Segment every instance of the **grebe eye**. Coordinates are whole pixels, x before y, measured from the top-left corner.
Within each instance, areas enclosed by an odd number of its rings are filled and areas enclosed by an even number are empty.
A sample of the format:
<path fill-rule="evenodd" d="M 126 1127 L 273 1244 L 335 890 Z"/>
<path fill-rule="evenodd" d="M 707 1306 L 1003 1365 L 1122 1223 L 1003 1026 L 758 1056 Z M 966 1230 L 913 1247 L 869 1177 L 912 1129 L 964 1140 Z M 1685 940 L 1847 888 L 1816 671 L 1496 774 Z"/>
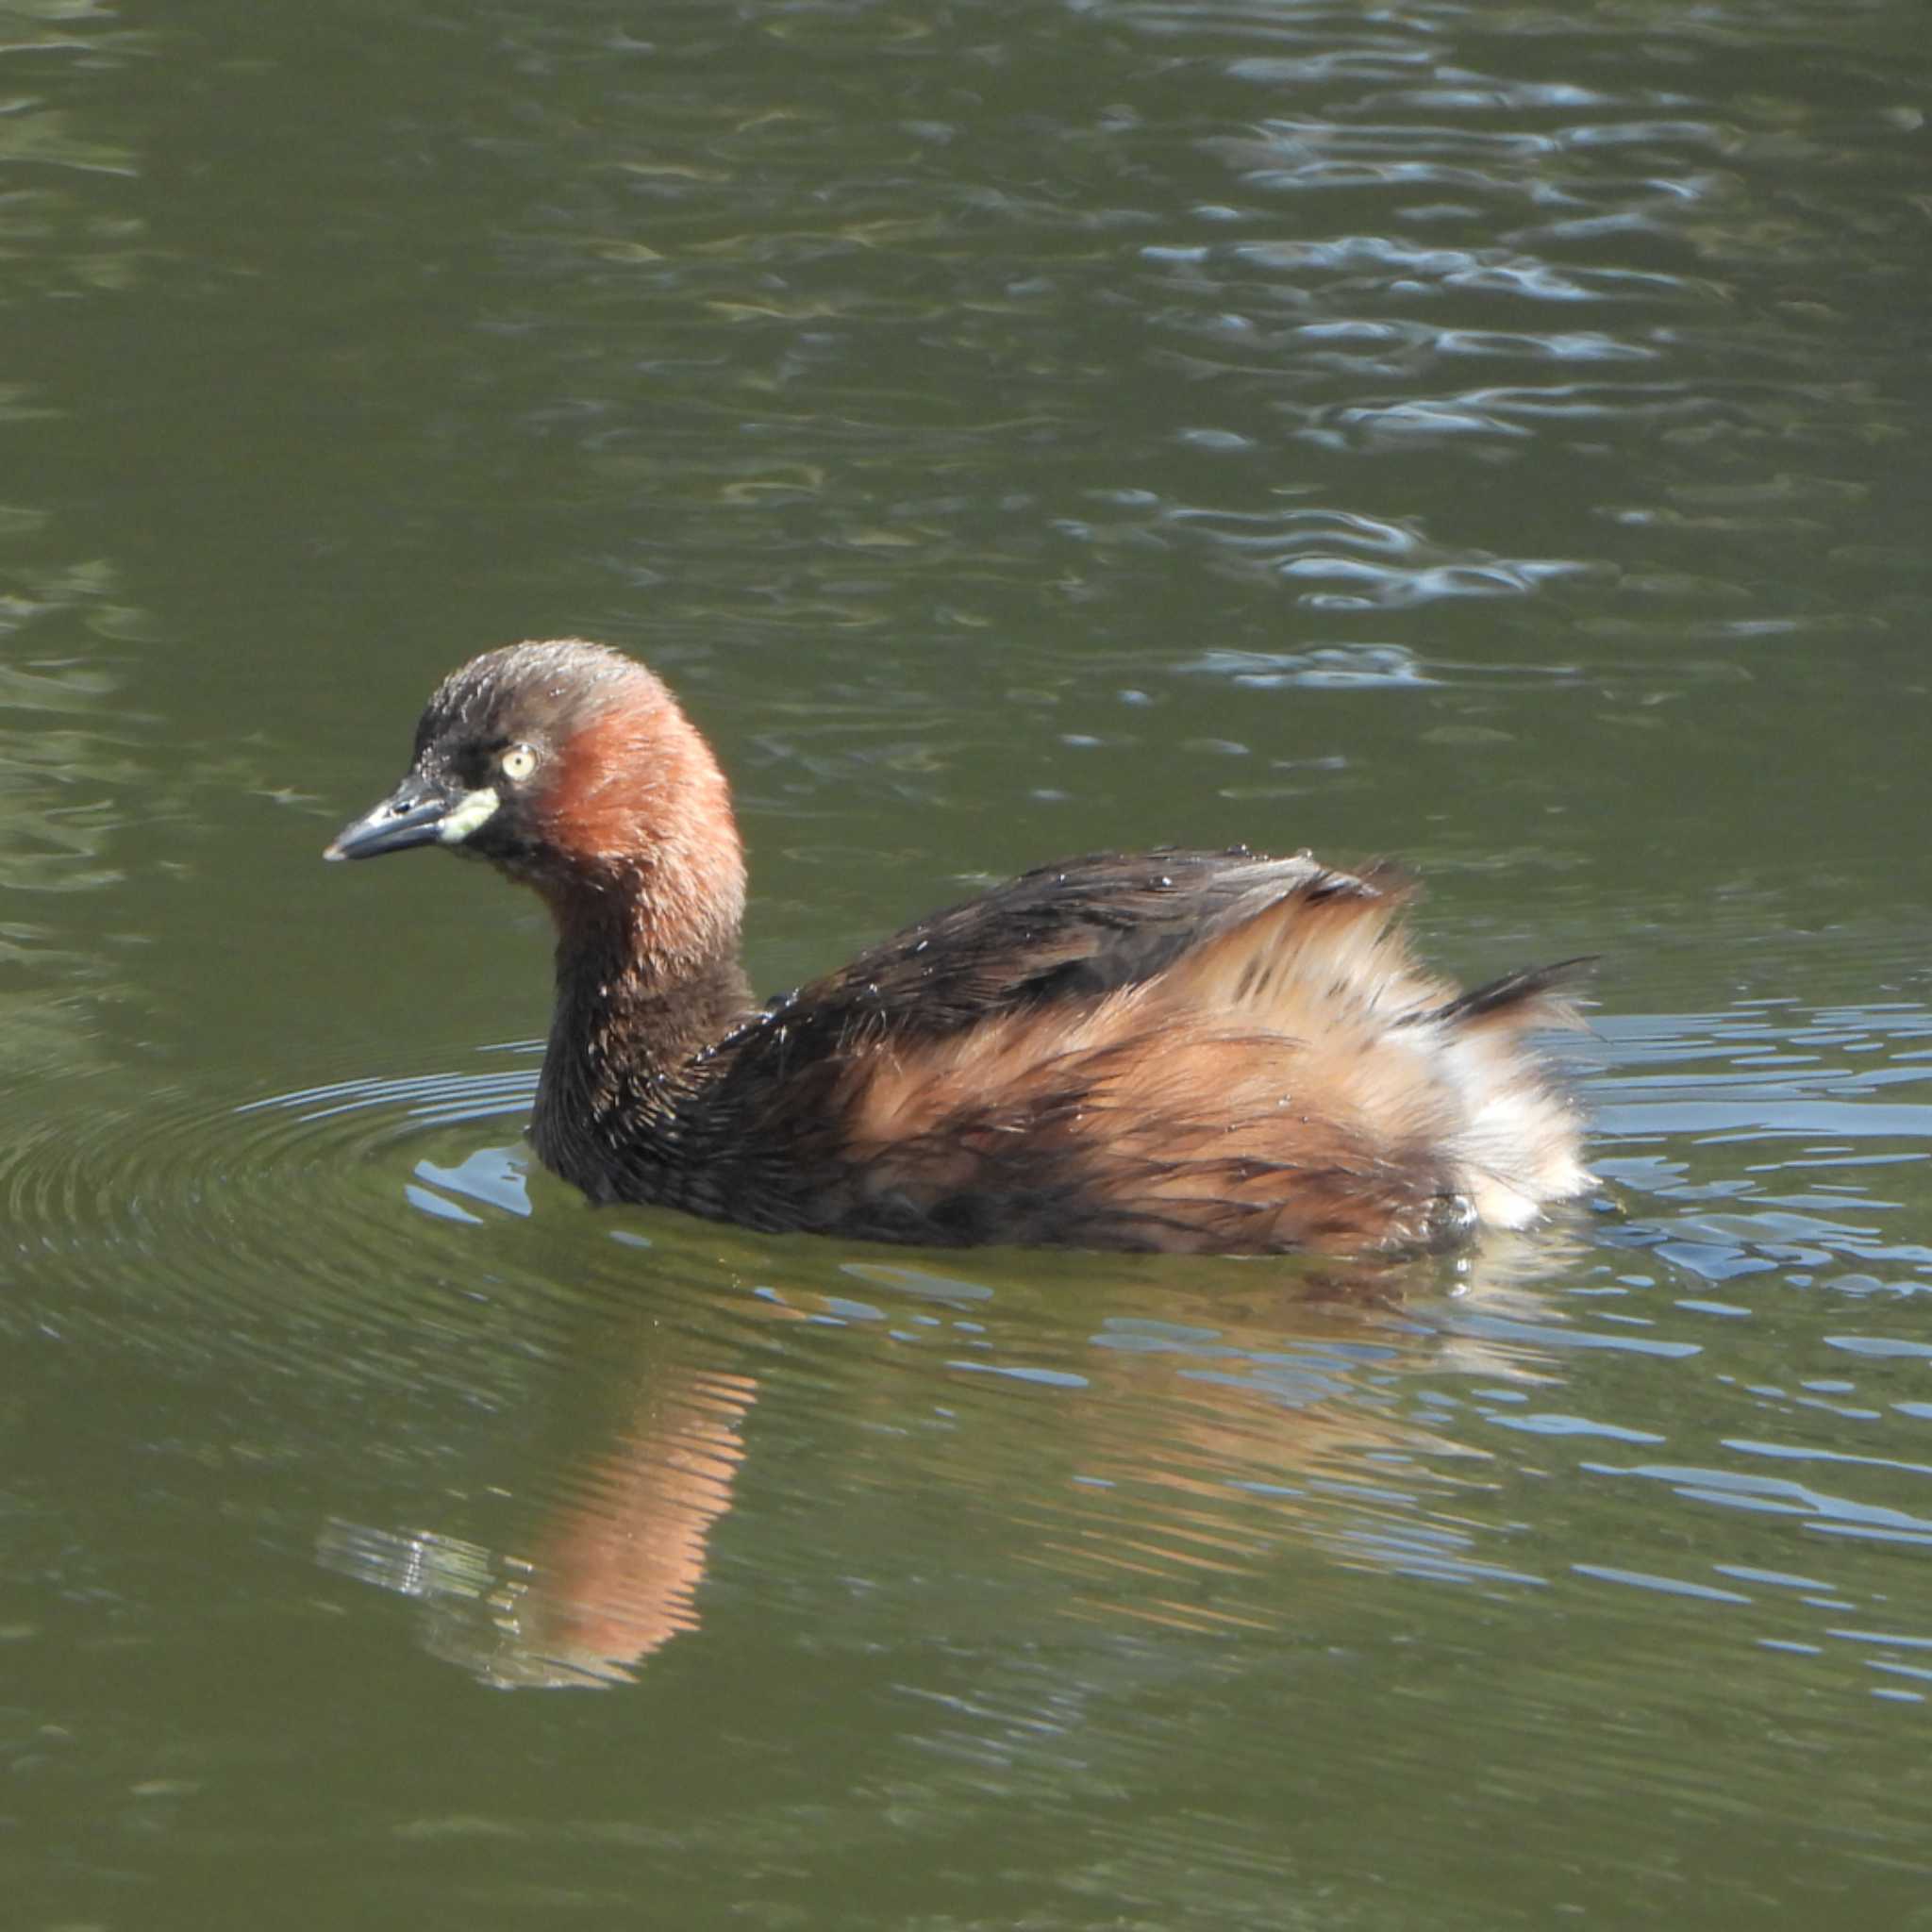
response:
<path fill-rule="evenodd" d="M 534 772 L 539 761 L 539 754 L 533 746 L 520 742 L 510 746 L 500 755 L 497 765 L 504 775 L 513 781 L 524 781 Z"/>

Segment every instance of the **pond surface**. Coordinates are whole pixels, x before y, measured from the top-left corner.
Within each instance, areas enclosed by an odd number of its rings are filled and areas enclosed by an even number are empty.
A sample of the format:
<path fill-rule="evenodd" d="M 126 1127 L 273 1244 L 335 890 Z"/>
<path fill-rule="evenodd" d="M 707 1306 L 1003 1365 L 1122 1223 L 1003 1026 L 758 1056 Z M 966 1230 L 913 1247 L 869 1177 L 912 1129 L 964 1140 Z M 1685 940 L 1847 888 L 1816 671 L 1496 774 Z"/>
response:
<path fill-rule="evenodd" d="M 1356 7 L 1277 4 L 341 4 L 322 8 L 6 0 L 0 24 L 0 1882 L 23 1928 L 634 1925 L 881 1928 L 1480 1927 L 1566 1923 L 1932 1925 L 1932 999 L 1927 739 L 1932 51 L 1920 1 Z M 575 632 L 641 650 L 683 691 L 736 778 L 754 872 L 750 964 L 776 991 L 972 886 L 1060 853 L 1173 841 L 1400 857 L 1426 878 L 1425 949 L 1460 975 L 1600 953 L 1593 1033 L 1564 1047 L 1593 1116 L 1597 1198 L 1528 1237 L 1374 1284 L 1291 1265 L 877 1250 L 585 1208 L 520 1142 L 547 1006 L 548 940 L 536 904 L 436 857 L 325 870 L 320 845 L 396 777 L 429 686 L 484 644 Z"/>

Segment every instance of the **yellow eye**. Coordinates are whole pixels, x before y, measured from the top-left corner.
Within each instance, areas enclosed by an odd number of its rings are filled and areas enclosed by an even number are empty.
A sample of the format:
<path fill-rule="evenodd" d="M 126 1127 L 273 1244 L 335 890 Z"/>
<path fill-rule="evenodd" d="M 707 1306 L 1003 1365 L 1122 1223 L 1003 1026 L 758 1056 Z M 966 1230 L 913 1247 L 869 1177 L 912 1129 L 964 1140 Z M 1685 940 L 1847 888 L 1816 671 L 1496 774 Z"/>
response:
<path fill-rule="evenodd" d="M 533 746 L 520 742 L 510 746 L 500 755 L 498 761 L 499 768 L 505 776 L 513 781 L 524 781 L 534 772 L 539 761 L 539 754 Z"/>

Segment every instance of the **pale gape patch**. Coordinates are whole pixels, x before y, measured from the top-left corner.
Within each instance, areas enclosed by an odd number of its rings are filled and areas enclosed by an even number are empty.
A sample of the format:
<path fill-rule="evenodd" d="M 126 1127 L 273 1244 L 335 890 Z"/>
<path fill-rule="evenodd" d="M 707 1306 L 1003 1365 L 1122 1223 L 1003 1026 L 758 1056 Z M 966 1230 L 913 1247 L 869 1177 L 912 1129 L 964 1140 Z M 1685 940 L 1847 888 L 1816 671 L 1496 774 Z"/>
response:
<path fill-rule="evenodd" d="M 499 808 L 499 795 L 493 788 L 482 788 L 466 793 L 441 821 L 436 831 L 440 842 L 452 844 L 463 841 L 491 817 Z"/>

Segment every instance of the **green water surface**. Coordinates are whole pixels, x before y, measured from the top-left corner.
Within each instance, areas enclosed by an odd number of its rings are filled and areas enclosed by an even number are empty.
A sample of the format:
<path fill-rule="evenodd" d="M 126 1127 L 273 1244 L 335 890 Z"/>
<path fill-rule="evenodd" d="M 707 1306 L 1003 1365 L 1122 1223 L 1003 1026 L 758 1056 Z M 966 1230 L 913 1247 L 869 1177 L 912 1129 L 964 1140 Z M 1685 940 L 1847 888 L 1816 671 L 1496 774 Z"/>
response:
<path fill-rule="evenodd" d="M 1932 1925 L 1932 993 L 1927 966 L 1932 46 L 1920 0 L 1454 5 L 526 0 L 312 5 L 0 3 L 0 1922 L 30 1931 L 552 1925 L 1126 1932 L 1226 1927 Z M 753 869 L 749 963 L 774 991 L 977 883 L 1062 853 L 1175 841 L 1405 859 L 1426 879 L 1425 948 L 1457 974 L 1600 953 L 1594 1034 L 1564 1048 L 1592 1114 L 1600 1196 L 1545 1230 L 1374 1287 L 1289 1264 L 874 1250 L 584 1207 L 520 1142 L 545 1015 L 549 940 L 537 904 L 436 855 L 325 869 L 322 843 L 396 778 L 430 685 L 486 644 L 575 632 L 640 651 L 681 690 L 734 776 Z"/>

